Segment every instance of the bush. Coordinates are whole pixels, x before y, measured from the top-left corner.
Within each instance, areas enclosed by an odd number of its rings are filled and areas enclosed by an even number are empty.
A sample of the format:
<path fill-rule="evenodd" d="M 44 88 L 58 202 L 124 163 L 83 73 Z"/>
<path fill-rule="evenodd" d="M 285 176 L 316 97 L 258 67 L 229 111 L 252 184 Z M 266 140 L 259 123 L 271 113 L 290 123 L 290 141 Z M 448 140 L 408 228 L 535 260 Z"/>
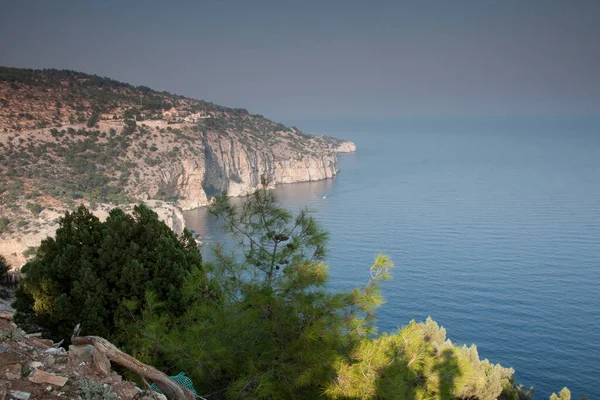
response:
<path fill-rule="evenodd" d="M 77 391 L 80 396 L 81 400 L 117 400 L 118 398 L 117 394 L 112 391 L 111 387 L 107 385 L 106 388 L 103 384 L 90 379 L 81 379 L 77 384 Z"/>
<path fill-rule="evenodd" d="M 54 238 L 47 238 L 41 244 L 36 257 L 22 268 L 25 277 L 17 293 L 15 321 L 25 329 L 41 329 L 45 336 L 57 340 L 69 338 L 75 325 L 81 323 L 84 334 L 103 336 L 130 351 L 135 349 L 146 290 L 151 290 L 167 312 L 177 315 L 183 313 L 185 306 L 180 292 L 187 275 L 201 268 L 201 258 L 192 235 L 186 231 L 180 238 L 158 219 L 157 215 L 143 204 L 134 208 L 133 215 L 128 215 L 120 209 L 113 209 L 105 222 L 101 222 L 83 206 L 61 218 Z"/>
<path fill-rule="evenodd" d="M 26 205 L 26 208 L 35 215 L 39 215 L 42 210 L 43 209 L 41 205 L 37 203 L 29 203 L 29 201 Z"/>
<path fill-rule="evenodd" d="M 413 321 L 393 335 L 385 334 L 373 339 L 364 339 L 349 359 L 339 359 L 337 366 L 337 379 L 331 383 L 326 392 L 331 398 L 372 398 L 391 399 L 395 398 L 418 399 L 495 399 L 499 397 L 505 385 L 511 386 L 514 370 L 480 360 L 475 346 L 467 347 L 455 347 L 446 337 L 446 331 L 428 317 L 426 323 L 417 323 Z"/>
<path fill-rule="evenodd" d="M 8 272 L 10 269 L 10 265 L 9 265 L 7 260 L 1 255 L 0 256 L 0 281 L 4 279 L 8 273 Z"/>
<path fill-rule="evenodd" d="M 95 127 L 99 120 L 99 115 L 97 112 L 93 112 L 90 117 L 87 121 L 87 126 L 88 128 L 92 128 Z"/>
<path fill-rule="evenodd" d="M 8 230 L 8 226 L 10 222 L 8 218 L 4 217 L 0 217 L 0 234 L 1 234 Z"/>

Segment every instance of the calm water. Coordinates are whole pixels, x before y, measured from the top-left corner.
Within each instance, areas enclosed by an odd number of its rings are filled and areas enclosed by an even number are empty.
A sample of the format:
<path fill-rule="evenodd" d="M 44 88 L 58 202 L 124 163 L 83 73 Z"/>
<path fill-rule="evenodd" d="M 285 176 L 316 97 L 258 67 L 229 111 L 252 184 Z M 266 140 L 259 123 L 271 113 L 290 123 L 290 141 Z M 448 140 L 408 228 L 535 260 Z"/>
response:
<path fill-rule="evenodd" d="M 390 255 L 396 264 L 394 279 L 383 284 L 387 302 L 378 313 L 380 330 L 392 330 L 412 319 L 423 320 L 429 315 L 447 329 L 449 338 L 456 343 L 477 344 L 481 357 L 515 368 L 520 383 L 536 386 L 536 399 L 547 399 L 550 393 L 568 385 L 575 399 L 587 394 L 591 399 L 600 397 L 600 131 L 567 128 L 547 133 L 529 129 L 498 128 L 493 130 L 470 129 L 402 131 L 391 134 L 337 134 L 357 142 L 358 153 L 339 156 L 341 172 L 335 179 L 314 183 L 282 185 L 276 191 L 285 206 L 293 209 L 309 206 L 331 235 L 328 260 L 333 288 L 349 288 L 367 283 L 369 267 L 378 251 Z M 210 243 L 223 238 L 213 220 L 201 209 L 185 213 L 188 226 L 209 238 L 203 251 L 210 249 Z"/>

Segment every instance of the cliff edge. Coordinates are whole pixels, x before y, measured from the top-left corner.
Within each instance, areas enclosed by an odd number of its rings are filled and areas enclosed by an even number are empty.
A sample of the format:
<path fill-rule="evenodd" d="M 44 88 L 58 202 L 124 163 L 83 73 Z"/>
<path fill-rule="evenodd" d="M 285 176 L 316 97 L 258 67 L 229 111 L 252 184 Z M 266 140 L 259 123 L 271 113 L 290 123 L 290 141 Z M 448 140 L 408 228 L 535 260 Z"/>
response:
<path fill-rule="evenodd" d="M 214 196 L 224 191 L 233 196 L 247 195 L 258 187 L 263 176 L 272 184 L 312 181 L 330 178 L 338 172 L 336 153 L 356 151 L 355 145 L 336 138 L 306 134 L 296 127 L 289 127 L 243 109 L 223 107 L 208 102 L 134 86 L 107 78 L 66 70 L 34 70 L 0 67 L 0 255 L 6 256 L 15 267 L 26 257 L 22 254 L 53 232 L 58 216 L 82 203 L 93 209 L 106 209 L 116 205 L 155 201 L 172 204 L 182 209 L 191 209 L 208 204 Z"/>

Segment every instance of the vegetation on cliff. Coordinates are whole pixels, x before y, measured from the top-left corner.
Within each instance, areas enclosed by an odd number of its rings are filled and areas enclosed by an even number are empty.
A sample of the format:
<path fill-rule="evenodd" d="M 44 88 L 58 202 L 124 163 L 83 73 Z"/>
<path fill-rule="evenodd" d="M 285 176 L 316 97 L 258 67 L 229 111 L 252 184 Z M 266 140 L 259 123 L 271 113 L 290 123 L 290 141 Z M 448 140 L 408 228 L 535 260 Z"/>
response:
<path fill-rule="evenodd" d="M 272 192 L 261 189 L 238 206 L 232 206 L 224 195 L 212 207 L 212 212 L 223 221 L 224 226 L 239 242 L 238 251 L 232 254 L 216 249 L 214 262 L 203 262 L 189 234 L 177 238 L 158 222 L 152 212 L 140 206 L 132 218 L 115 209 L 106 223 L 100 224 L 83 207 L 64 217 L 56 240 L 45 241 L 34 260 L 28 264 L 17 304 L 17 320 L 44 327 L 45 334 L 56 340 L 68 338 L 75 323 L 82 322 L 86 333 L 107 336 L 131 349 L 135 355 L 173 375 L 183 371 L 191 377 L 197 390 L 214 398 L 246 399 L 301 398 L 364 399 L 528 399 L 532 394 L 515 385 L 514 370 L 480 359 L 476 347 L 456 346 L 446 339 L 446 331 L 430 319 L 423 323 L 412 322 L 393 333 L 376 334 L 376 309 L 384 301 L 380 289 L 381 282 L 390 278 L 392 263 L 386 256 L 377 256 L 364 287 L 353 291 L 333 292 L 327 288 L 327 268 L 323 262 L 328 236 L 305 209 L 295 216 L 278 206 Z M 568 390 L 564 390 L 553 398 L 569 398 Z"/>
<path fill-rule="evenodd" d="M 142 86 L 137 87 L 110 79 L 67 70 L 34 70 L 0 67 L 0 216 L 0 234 L 21 230 L 44 209 L 60 211 L 73 210 L 77 204 L 111 203 L 116 204 L 151 198 L 169 201 L 185 201 L 192 206 L 206 204 L 212 195 L 231 186 L 240 187 L 240 192 L 258 186 L 260 174 L 269 174 L 273 180 L 282 164 L 307 169 L 310 161 L 318 160 L 327 174 L 334 170 L 335 158 L 333 152 L 342 141 L 333 138 L 307 135 L 296 128 L 277 123 L 243 109 L 227 108 L 208 102 L 156 91 Z"/>

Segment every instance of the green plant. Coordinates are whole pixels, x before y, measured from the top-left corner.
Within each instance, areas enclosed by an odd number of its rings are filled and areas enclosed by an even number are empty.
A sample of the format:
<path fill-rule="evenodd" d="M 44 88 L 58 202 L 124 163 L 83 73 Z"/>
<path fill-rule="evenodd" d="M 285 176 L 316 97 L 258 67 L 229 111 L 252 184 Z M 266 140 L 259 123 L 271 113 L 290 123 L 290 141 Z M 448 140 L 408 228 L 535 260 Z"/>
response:
<path fill-rule="evenodd" d="M 4 256 L 0 255 L 0 281 L 1 281 L 5 278 L 8 273 L 10 269 L 10 266 Z"/>
<path fill-rule="evenodd" d="M 47 337 L 58 340 L 69 337 L 75 324 L 81 323 L 83 332 L 105 337 L 132 352 L 138 337 L 146 290 L 152 290 L 168 312 L 177 315 L 184 311 L 184 306 L 181 291 L 186 275 L 201 268 L 201 258 L 193 238 L 187 230 L 180 238 L 164 224 L 152 210 L 142 204 L 134 207 L 132 216 L 119 209 L 112 209 L 105 222 L 101 222 L 83 206 L 61 218 L 54 238 L 47 238 L 42 242 L 35 258 L 23 266 L 22 270 L 25 275 L 17 292 L 15 321 L 26 330 L 40 329 Z"/>
<path fill-rule="evenodd" d="M 327 235 L 306 209 L 294 216 L 277 205 L 275 196 L 263 186 L 238 207 L 230 204 L 225 196 L 219 196 L 211 210 L 223 223 L 226 231 L 240 241 L 240 253 L 230 256 L 217 247 L 214 264 L 205 265 L 209 278 L 200 274 L 190 276 L 182 288 L 187 310 L 180 318 L 162 312 L 160 302 L 149 296 L 149 310 L 146 314 L 147 358 L 187 372 L 197 385 L 208 391 L 226 388 L 228 398 L 317 398 L 334 374 L 335 359 L 353 347 L 355 342 L 374 333 L 374 310 L 381 302 L 378 281 L 388 278 L 392 265 L 388 258 L 380 255 L 371 269 L 372 279 L 365 289 L 348 292 L 332 292 L 327 289 L 327 268 L 322 261 Z"/>
<path fill-rule="evenodd" d="M 27 258 L 35 256 L 37 253 L 38 247 L 28 247 L 22 254 L 23 256 Z"/>
<path fill-rule="evenodd" d="M 110 386 L 90 379 L 82 379 L 77 382 L 77 391 L 81 398 L 81 400 L 115 400 L 118 398 L 117 394 L 113 392 Z"/>
<path fill-rule="evenodd" d="M 9 219 L 5 217 L 0 217 L 0 234 L 1 234 L 6 231 L 7 231 L 9 223 L 10 223 Z"/>
<path fill-rule="evenodd" d="M 0 330 L 0 342 L 2 342 L 6 340 L 18 339 L 22 336 L 21 332 L 19 328 L 10 328 L 6 330 Z"/>
<path fill-rule="evenodd" d="M 26 207 L 32 214 L 37 215 L 41 212 L 43 208 L 42 207 L 40 204 L 36 203 L 32 203 L 28 202 L 26 205 Z"/>
<path fill-rule="evenodd" d="M 90 117 L 87 121 L 87 127 L 90 128 L 95 127 L 99 120 L 99 115 L 97 112 L 93 112 Z"/>

